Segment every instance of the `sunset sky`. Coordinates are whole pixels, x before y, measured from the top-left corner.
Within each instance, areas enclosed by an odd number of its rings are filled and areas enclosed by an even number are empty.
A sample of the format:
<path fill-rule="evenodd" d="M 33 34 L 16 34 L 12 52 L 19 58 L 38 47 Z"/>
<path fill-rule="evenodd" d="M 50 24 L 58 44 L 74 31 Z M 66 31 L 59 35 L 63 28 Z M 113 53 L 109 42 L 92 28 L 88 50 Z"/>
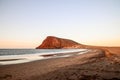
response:
<path fill-rule="evenodd" d="M 120 0 L 0 0 L 0 48 L 34 48 L 40 44 L 46 37 L 47 36 L 56 36 L 58 37 L 71 39 L 80 43 L 90 45 L 111 46 L 120 46 Z"/>

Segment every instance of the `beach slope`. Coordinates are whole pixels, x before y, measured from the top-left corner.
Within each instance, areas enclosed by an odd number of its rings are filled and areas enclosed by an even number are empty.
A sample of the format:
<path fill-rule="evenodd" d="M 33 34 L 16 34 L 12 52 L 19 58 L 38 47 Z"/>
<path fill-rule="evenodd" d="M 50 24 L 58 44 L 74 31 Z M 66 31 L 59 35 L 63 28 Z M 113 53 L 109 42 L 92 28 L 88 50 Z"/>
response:
<path fill-rule="evenodd" d="M 120 78 L 120 48 L 106 48 L 110 53 L 112 55 L 107 56 L 106 53 L 107 52 L 100 49 L 93 49 L 88 52 L 87 53 L 75 56 L 68 57 L 64 58 L 58 58 L 43 60 L 26 63 L 21 64 L 7 65 L 0 66 L 0 80 L 119 80 Z"/>

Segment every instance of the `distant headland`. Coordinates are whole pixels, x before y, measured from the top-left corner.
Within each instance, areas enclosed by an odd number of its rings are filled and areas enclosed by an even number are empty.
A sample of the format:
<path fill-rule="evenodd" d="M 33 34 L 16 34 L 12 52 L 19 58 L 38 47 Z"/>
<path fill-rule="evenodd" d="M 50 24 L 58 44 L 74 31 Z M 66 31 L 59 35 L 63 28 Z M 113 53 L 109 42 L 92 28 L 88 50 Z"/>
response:
<path fill-rule="evenodd" d="M 57 49 L 70 48 L 82 48 L 85 46 L 81 44 L 69 39 L 60 38 L 53 36 L 48 36 L 42 43 L 42 44 L 35 48 L 38 49 Z"/>

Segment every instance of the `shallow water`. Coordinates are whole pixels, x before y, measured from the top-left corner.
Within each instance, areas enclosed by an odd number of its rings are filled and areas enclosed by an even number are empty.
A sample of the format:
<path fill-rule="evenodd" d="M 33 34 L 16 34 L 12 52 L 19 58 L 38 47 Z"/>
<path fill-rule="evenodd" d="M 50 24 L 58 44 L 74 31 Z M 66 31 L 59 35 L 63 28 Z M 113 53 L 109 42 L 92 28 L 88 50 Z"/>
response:
<path fill-rule="evenodd" d="M 3 65 L 16 64 L 28 62 L 39 60 L 54 58 L 68 57 L 73 55 L 70 53 L 75 53 L 77 52 L 78 54 L 82 54 L 87 52 L 89 50 L 85 49 L 0 49 L 0 65 Z M 44 55 L 50 55 L 48 56 L 42 56 Z M 61 55 L 58 55 L 59 54 Z"/>

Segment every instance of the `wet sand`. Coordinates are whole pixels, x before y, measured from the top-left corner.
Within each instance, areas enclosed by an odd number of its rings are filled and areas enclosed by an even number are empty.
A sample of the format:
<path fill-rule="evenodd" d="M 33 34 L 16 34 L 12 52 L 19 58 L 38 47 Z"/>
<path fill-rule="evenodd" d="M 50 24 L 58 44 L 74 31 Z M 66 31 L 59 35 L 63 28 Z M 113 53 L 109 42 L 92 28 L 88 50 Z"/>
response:
<path fill-rule="evenodd" d="M 67 57 L 57 58 L 42 60 L 26 63 L 19 64 L 7 65 L 0 66 L 0 80 L 120 80 L 120 48 L 111 48 L 103 47 L 105 48 L 93 49 L 87 53 L 74 56 Z"/>

